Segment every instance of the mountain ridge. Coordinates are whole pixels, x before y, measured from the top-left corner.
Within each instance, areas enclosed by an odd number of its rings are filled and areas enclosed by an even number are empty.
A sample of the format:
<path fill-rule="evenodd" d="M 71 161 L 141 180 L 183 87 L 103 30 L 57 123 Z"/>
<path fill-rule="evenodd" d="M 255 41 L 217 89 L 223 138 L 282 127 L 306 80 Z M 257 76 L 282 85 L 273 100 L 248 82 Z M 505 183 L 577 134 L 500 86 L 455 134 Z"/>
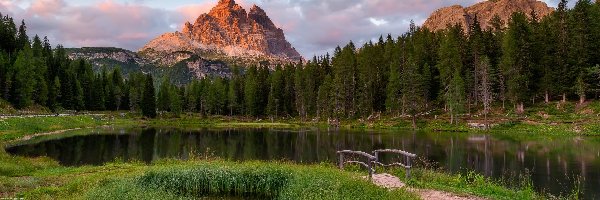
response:
<path fill-rule="evenodd" d="M 216 6 L 211 9 L 208 13 L 201 14 L 194 23 L 186 22 L 183 26 L 181 32 L 177 31 L 173 33 L 166 33 L 152 40 L 139 50 L 142 54 L 151 53 L 167 54 L 180 51 L 190 51 L 201 55 L 208 54 L 221 54 L 224 56 L 243 59 L 258 59 L 267 60 L 278 63 L 293 62 L 297 62 L 303 59 L 299 54 L 286 39 L 282 29 L 276 27 L 263 9 L 255 5 L 248 12 L 233 0 L 220 0 Z"/>
<path fill-rule="evenodd" d="M 459 5 L 455 5 L 441 8 L 432 13 L 422 26 L 433 31 L 436 31 L 444 29 L 449 25 L 459 24 L 466 30 L 476 17 L 481 25 L 481 29 L 487 29 L 491 27 L 490 23 L 496 14 L 506 24 L 514 12 L 522 12 L 531 18 L 532 12 L 536 14 L 539 19 L 553 12 L 554 8 L 550 7 L 544 2 L 536 0 L 488 0 L 466 7 Z"/>

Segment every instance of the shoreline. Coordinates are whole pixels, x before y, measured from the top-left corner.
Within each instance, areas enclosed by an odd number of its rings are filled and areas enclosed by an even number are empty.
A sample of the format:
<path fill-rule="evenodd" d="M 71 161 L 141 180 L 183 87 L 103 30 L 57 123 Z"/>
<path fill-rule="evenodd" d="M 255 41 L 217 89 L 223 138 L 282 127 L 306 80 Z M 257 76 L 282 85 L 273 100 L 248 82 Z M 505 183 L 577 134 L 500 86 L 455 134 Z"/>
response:
<path fill-rule="evenodd" d="M 102 123 L 92 120 L 88 122 L 94 126 L 85 123 L 77 125 L 82 126 L 44 132 L 23 132 L 20 137 L 14 140 L 0 140 L 0 143 L 8 143 L 27 140 L 42 136 L 59 135 L 71 131 L 85 130 L 87 128 L 92 128 L 116 126 L 160 126 L 192 128 L 287 128 L 322 127 L 317 123 L 297 123 L 297 121 L 288 120 L 277 122 L 265 122 L 264 120 L 259 122 L 244 121 L 228 118 L 184 118 L 174 118 L 147 120 L 135 118 L 113 118 L 111 119 L 100 119 Z M 77 173 L 73 174 L 73 172 L 92 170 L 88 172 L 85 172 L 86 176 L 101 176 L 100 171 L 104 171 L 117 173 L 123 168 L 127 168 L 132 165 L 136 167 L 135 173 L 144 173 L 149 169 L 157 167 L 162 168 L 168 168 L 174 164 L 181 165 L 186 165 L 196 162 L 207 162 L 205 161 L 178 161 L 170 160 L 157 162 L 159 163 L 143 164 L 133 162 L 115 163 L 110 163 L 100 166 L 65 167 L 58 165 L 55 161 L 44 158 L 30 158 L 7 156 L 3 149 L 0 153 L 0 160 L 6 164 L 15 168 L 24 168 L 23 171 L 16 169 L 16 176 L 12 175 L 2 174 L 2 170 L 0 170 L 0 177 L 3 176 L 7 177 L 8 184 L 19 183 L 18 177 L 34 177 L 46 179 L 42 177 L 55 177 L 54 172 L 49 175 L 40 176 L 40 174 L 49 173 L 53 171 L 65 171 L 66 175 L 78 177 Z M 457 188 L 441 188 L 434 185 L 430 186 L 426 182 L 435 182 L 439 185 L 449 180 L 453 180 L 461 176 L 426 170 L 422 169 L 428 175 L 417 181 L 407 181 L 410 187 L 427 190 L 442 191 L 447 194 L 455 194 L 459 196 L 471 196 L 489 198 L 495 198 L 482 191 L 482 194 L 477 193 L 477 188 L 465 191 Z M 69 187 L 73 180 L 64 180 L 66 183 L 60 183 L 53 180 L 46 180 L 53 184 L 57 184 L 59 188 Z M 35 194 L 41 191 L 37 189 L 32 188 L 30 189 L 18 189 L 17 193 L 30 194 Z M 499 188 L 503 188 L 501 185 L 489 179 L 486 183 L 492 184 L 488 187 Z M 293 166 L 303 166 L 309 168 L 318 166 L 320 165 L 307 165 L 289 164 Z M 270 165 L 278 162 L 269 162 L 262 162 L 266 165 Z M 524 195 L 539 195 L 534 193 L 530 194 L 525 191 Z M 504 188 L 503 191 L 512 191 L 515 189 L 510 189 Z M 384 129 L 374 129 L 385 131 L 391 128 Z M 0 190 L 2 185 L 7 183 L 0 182 Z M 86 183 L 85 179 L 78 182 Z M 352 129 L 362 129 L 360 128 L 348 127 Z M 23 167 L 25 166 L 33 166 L 33 168 Z M 397 175 L 403 173 L 396 171 Z M 63 118 L 74 118 L 73 116 Z M 29 120 L 36 120 L 34 117 Z M 346 125 L 341 128 L 348 128 Z M 1 169 L 4 164 L 0 164 Z M 60 126 L 54 126 L 56 129 Z"/>

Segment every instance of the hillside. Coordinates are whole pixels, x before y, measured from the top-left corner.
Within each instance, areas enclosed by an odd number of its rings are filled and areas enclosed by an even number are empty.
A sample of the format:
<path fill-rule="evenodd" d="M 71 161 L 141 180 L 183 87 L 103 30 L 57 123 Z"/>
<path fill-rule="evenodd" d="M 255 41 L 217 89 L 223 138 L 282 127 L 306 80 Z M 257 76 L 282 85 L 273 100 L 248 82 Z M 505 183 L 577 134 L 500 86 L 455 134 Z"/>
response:
<path fill-rule="evenodd" d="M 452 25 L 459 24 L 463 27 L 469 27 L 473 22 L 476 16 L 482 27 L 484 29 L 490 28 L 492 19 L 497 15 L 506 24 L 514 12 L 523 12 L 530 18 L 532 13 L 536 14 L 538 18 L 542 18 L 547 15 L 553 12 L 554 8 L 549 7 L 547 4 L 541 1 L 533 0 L 490 0 L 475 4 L 471 6 L 467 7 L 456 5 L 439 9 L 430 15 L 430 16 L 422 26 L 434 31 L 445 29 L 449 24 Z"/>

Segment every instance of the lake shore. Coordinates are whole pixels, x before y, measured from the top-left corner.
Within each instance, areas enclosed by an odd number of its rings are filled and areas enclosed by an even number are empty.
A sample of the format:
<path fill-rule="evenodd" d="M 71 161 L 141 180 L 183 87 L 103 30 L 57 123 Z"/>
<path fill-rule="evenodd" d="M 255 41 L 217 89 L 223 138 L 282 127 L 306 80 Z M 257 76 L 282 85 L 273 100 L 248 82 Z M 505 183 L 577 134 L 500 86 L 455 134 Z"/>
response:
<path fill-rule="evenodd" d="M 344 119 L 329 124 L 328 119 L 310 118 L 255 118 L 240 116 L 204 116 L 197 113 L 184 113 L 177 116 L 171 113 L 161 113 L 157 119 L 147 119 L 142 117 L 140 113 L 134 113 L 127 111 L 113 111 L 111 112 L 75 113 L 64 116 L 25 117 L 33 114 L 14 117 L 0 117 L 0 142 L 18 139 L 27 135 L 78 128 L 104 126 L 132 125 L 139 126 L 167 126 L 189 128 L 298 128 L 306 127 L 382 130 L 412 130 L 411 118 L 407 116 L 398 117 L 385 115 L 374 115 L 368 118 Z M 528 108 L 526 113 L 519 115 L 513 113 L 497 110 L 485 117 L 476 113 L 457 117 L 454 124 L 450 124 L 450 116 L 441 111 L 433 112 L 419 118 L 417 125 L 418 130 L 441 132 L 450 132 L 502 134 L 512 134 L 516 133 L 528 136 L 581 136 L 600 135 L 600 105 L 600 101 L 580 106 L 572 102 L 560 103 L 540 104 L 534 107 Z M 488 130 L 481 129 L 486 125 L 490 126 Z"/>
<path fill-rule="evenodd" d="M 0 174 L 3 178 L 0 182 L 0 197 L 15 197 L 38 198 L 49 197 L 72 198 L 84 194 L 105 196 L 118 195 L 140 195 L 138 194 L 123 194 L 120 187 L 129 187 L 135 191 L 136 185 L 130 181 L 145 175 L 152 170 L 184 166 L 190 167 L 203 163 L 218 163 L 226 168 L 253 164 L 221 161 L 192 160 L 186 161 L 165 160 L 150 164 L 133 162 L 123 163 L 117 162 L 99 166 L 65 167 L 48 158 L 29 158 L 10 156 L 2 149 L 0 153 Z M 218 117 L 204 118 L 192 115 L 185 115 L 177 117 L 167 116 L 157 119 L 148 120 L 135 116 L 121 115 L 117 113 L 103 113 L 102 117 L 85 115 L 79 116 L 16 118 L 3 119 L 0 123 L 0 143 L 31 137 L 35 135 L 60 134 L 65 130 L 104 126 L 159 126 L 189 128 L 281 128 L 330 127 L 324 122 L 308 122 L 296 119 L 278 120 L 273 121 L 242 118 Z M 516 188 L 510 189 L 495 181 L 476 175 L 469 176 L 451 175 L 433 170 L 424 169 L 415 171 L 413 180 L 404 180 L 410 187 L 417 188 L 439 190 L 461 195 L 470 195 L 492 199 L 501 199 L 518 196 L 522 199 L 538 199 L 541 195 L 535 193 L 530 185 L 524 184 Z M 552 125 L 563 131 L 543 132 L 546 125 L 524 122 L 512 122 L 508 125 L 500 125 L 492 128 L 492 132 L 513 131 L 533 134 L 574 135 L 596 134 L 595 132 L 587 133 L 571 131 L 572 126 L 562 125 Z M 358 120 L 341 121 L 341 128 L 385 130 L 409 129 L 409 120 L 394 118 L 383 118 L 371 123 Z M 360 170 L 350 168 L 348 172 L 338 171 L 332 164 L 314 165 L 283 164 L 276 162 L 259 162 L 260 167 L 268 167 L 272 165 L 284 165 L 286 169 L 323 170 L 336 174 L 330 181 L 345 177 L 354 180 Z M 428 130 L 482 133 L 481 130 L 469 128 L 465 125 L 451 125 L 440 119 L 422 120 L 419 128 Z M 389 195 L 396 196 L 400 195 L 407 199 L 415 199 L 419 196 L 413 192 L 403 190 L 393 193 L 380 192 L 377 188 L 372 190 L 384 199 Z M 304 177 L 307 184 L 317 184 L 307 180 L 316 180 L 316 175 Z M 403 171 L 397 170 L 388 172 L 402 178 Z M 318 191 L 295 191 L 299 194 L 309 195 Z M 163 191 L 155 191 L 166 198 L 171 196 Z M 129 178 L 118 179 L 104 178 L 108 176 L 116 177 L 125 176 Z M 364 186 L 363 180 L 353 184 Z M 338 193 L 337 189 L 331 189 L 330 193 Z M 110 193 L 98 193 L 102 189 Z M 85 196 L 96 198 L 100 196 Z"/>

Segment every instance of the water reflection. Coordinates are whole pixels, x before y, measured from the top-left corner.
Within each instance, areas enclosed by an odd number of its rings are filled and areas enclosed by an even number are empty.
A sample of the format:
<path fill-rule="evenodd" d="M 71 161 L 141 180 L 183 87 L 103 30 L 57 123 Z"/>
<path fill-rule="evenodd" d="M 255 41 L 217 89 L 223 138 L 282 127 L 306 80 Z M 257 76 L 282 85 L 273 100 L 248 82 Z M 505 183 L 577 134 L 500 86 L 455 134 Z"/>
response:
<path fill-rule="evenodd" d="M 185 130 L 162 128 L 98 130 L 96 134 L 67 137 L 59 139 L 32 143 L 27 143 L 7 149 L 10 154 L 33 156 L 46 156 L 56 159 L 63 165 L 97 165 L 117 159 L 128 161 L 135 160 L 149 162 L 162 158 L 176 158 L 187 159 L 195 155 L 213 154 L 222 158 L 236 160 L 289 160 L 301 163 L 334 162 L 336 150 L 350 149 L 369 152 L 375 149 L 394 148 L 414 152 L 424 160 L 450 172 L 462 172 L 473 170 L 490 177 L 512 180 L 525 174 L 529 175 L 535 187 L 539 190 L 554 194 L 565 194 L 571 191 L 577 179 L 581 179 L 584 197 L 592 199 L 600 195 L 600 139 L 591 137 L 523 138 L 517 135 L 477 135 L 433 133 L 415 133 L 411 132 L 387 133 L 356 131 L 332 131 L 316 129 L 298 130 L 253 129 Z"/>

